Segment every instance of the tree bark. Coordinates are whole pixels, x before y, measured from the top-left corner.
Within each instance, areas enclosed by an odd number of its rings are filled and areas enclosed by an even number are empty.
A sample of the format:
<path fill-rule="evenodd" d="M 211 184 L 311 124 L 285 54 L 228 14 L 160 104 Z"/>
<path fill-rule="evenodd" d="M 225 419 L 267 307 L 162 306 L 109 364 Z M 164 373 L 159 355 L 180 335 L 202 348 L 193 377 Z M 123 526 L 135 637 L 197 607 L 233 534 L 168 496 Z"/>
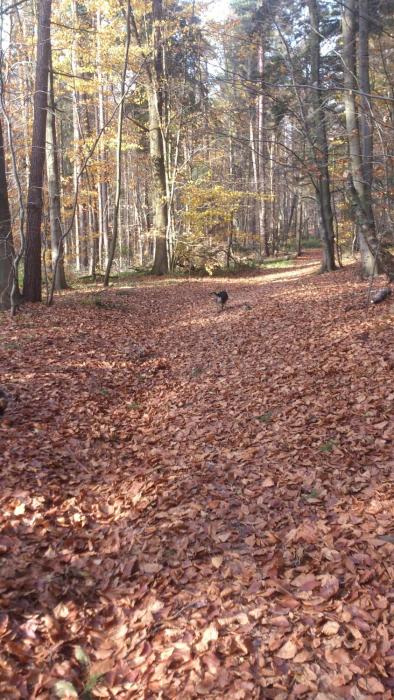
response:
<path fill-rule="evenodd" d="M 54 265 L 60 246 L 60 254 L 58 263 L 56 267 L 56 271 L 55 290 L 63 290 L 68 288 L 66 280 L 64 268 L 63 245 L 61 241 L 62 231 L 61 219 L 60 176 L 56 126 L 56 105 L 55 107 L 53 76 L 50 51 L 49 92 L 49 110 L 47 120 L 47 146 L 46 153 L 48 192 L 51 239 L 52 262 Z"/>
<path fill-rule="evenodd" d="M 6 176 L 5 153 L 2 126 L 0 122 L 0 310 L 10 309 L 11 303 L 10 295 L 12 287 L 13 273 L 13 259 L 14 253 L 12 240 L 11 219 L 8 195 L 8 189 Z"/>
<path fill-rule="evenodd" d="M 99 241 L 99 257 L 100 267 L 106 268 L 108 263 L 109 240 L 108 235 L 109 224 L 108 209 L 109 200 L 108 195 L 108 159 L 107 148 L 103 139 L 99 144 L 98 158 L 100 166 L 98 170 L 99 173 L 97 186 L 98 194 L 98 212 L 99 232 L 100 236 Z M 102 22 L 101 19 L 101 10 L 97 9 L 97 78 L 99 83 L 97 112 L 98 132 L 100 132 L 104 129 L 105 119 L 105 99 L 103 86 L 104 79 L 101 67 L 101 39 L 100 35 Z"/>
<path fill-rule="evenodd" d="M 32 137 L 31 166 L 28 191 L 25 269 L 23 293 L 26 300 L 33 302 L 41 301 L 41 226 L 43 201 L 42 196 L 45 156 L 45 141 L 48 99 L 48 84 L 50 41 L 51 0 L 40 0 L 37 43 L 36 75 L 35 80 L 33 131 Z"/>
<path fill-rule="evenodd" d="M 128 66 L 128 61 L 131 36 L 130 25 L 131 13 L 130 0 L 128 0 L 127 13 L 127 31 L 125 52 L 121 83 L 121 92 L 118 117 L 117 144 L 116 159 L 116 189 L 113 216 L 113 228 L 108 261 L 105 274 L 104 283 L 104 287 L 108 287 L 109 281 L 110 273 L 115 253 L 118 238 L 120 219 L 120 209 L 121 181 L 122 173 L 121 169 L 122 161 L 122 144 L 124 111 L 124 107 L 126 92 L 126 77 Z"/>
<path fill-rule="evenodd" d="M 153 183 L 154 225 L 156 240 L 155 256 L 152 272 L 159 275 L 168 273 L 169 267 L 167 243 L 168 217 L 168 208 L 165 163 L 165 155 L 162 130 L 163 108 L 164 104 L 163 95 L 163 68 L 161 38 L 161 23 L 163 16 L 163 0 L 152 0 L 153 40 L 153 70 L 151 74 L 151 81 L 148 87 L 150 157 Z"/>
<path fill-rule="evenodd" d="M 349 182 L 349 189 L 357 223 L 360 247 L 362 272 L 369 277 L 375 273 L 385 272 L 394 280 L 394 258 L 380 243 L 377 238 L 371 196 L 371 190 L 368 184 L 368 177 L 372 179 L 371 163 L 372 133 L 368 133 L 367 114 L 363 120 L 363 135 L 367 135 L 367 142 L 362 148 L 361 143 L 360 132 L 355 95 L 357 84 L 356 48 L 356 0 L 347 0 L 343 6 L 342 23 L 344 82 L 345 91 L 344 95 L 346 124 L 349 152 L 349 159 L 351 175 Z M 368 43 L 368 28 L 364 25 L 367 21 L 368 11 L 367 3 L 360 2 L 360 12 L 361 18 L 360 55 L 360 69 L 362 76 L 361 85 L 363 86 L 362 107 L 369 109 L 368 100 L 365 90 L 369 88 Z"/>
<path fill-rule="evenodd" d="M 258 50 L 258 66 L 259 76 L 261 83 L 257 104 L 257 133 L 258 157 L 257 161 L 258 165 L 258 192 L 259 196 L 258 207 L 259 230 L 262 247 L 264 251 L 264 255 L 268 257 L 270 253 L 267 226 L 266 206 L 265 195 L 266 179 L 265 156 L 265 138 L 264 134 L 265 128 L 265 102 L 263 89 L 263 85 L 265 66 L 265 46 L 264 37 L 261 35 Z"/>
<path fill-rule="evenodd" d="M 311 98 L 313 109 L 313 128 L 315 161 L 319 171 L 317 193 L 322 224 L 322 239 L 323 249 L 322 272 L 336 270 L 335 259 L 335 242 L 331 196 L 330 179 L 328 165 L 328 146 L 324 114 L 324 107 L 321 86 L 321 73 L 320 69 L 321 57 L 320 45 L 321 41 L 319 15 L 319 7 L 316 0 L 308 0 L 309 15 L 311 27 L 311 32 L 309 41 L 311 65 L 311 83 L 317 89 L 311 90 Z"/>

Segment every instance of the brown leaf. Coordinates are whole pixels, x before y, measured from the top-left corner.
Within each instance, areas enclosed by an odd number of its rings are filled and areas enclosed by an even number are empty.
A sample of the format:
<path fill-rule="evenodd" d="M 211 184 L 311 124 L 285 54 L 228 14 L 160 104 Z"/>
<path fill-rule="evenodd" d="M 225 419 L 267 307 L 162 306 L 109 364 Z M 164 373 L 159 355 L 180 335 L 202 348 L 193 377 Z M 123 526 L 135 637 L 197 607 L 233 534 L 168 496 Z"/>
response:
<path fill-rule="evenodd" d="M 144 562 L 140 563 L 140 570 L 144 573 L 149 574 L 153 574 L 157 573 L 162 570 L 162 565 L 157 562 Z"/>
<path fill-rule="evenodd" d="M 209 646 L 210 642 L 218 640 L 218 630 L 215 624 L 211 623 L 204 631 L 201 640 L 195 645 L 197 650 L 197 651 L 201 652 L 207 650 Z"/>
<path fill-rule="evenodd" d="M 211 561 L 214 567 L 214 568 L 219 569 L 223 562 L 224 558 L 223 556 L 215 556 L 211 558 Z"/>
<path fill-rule="evenodd" d="M 334 621 L 328 621 L 323 625 L 322 629 L 322 633 L 327 636 L 336 635 L 340 627 L 339 623 L 338 623 Z"/>
<path fill-rule="evenodd" d="M 333 649 L 327 648 L 325 651 L 325 657 L 328 663 L 333 664 L 348 665 L 350 662 L 350 658 L 348 653 L 345 649 L 341 648 Z"/>
<path fill-rule="evenodd" d="M 366 678 L 361 680 L 360 684 L 367 692 L 376 694 L 377 693 L 384 693 L 385 689 L 384 685 L 375 677 L 369 676 Z"/>
<path fill-rule="evenodd" d="M 288 640 L 279 650 L 276 654 L 279 658 L 287 660 L 293 659 L 296 655 L 298 650 L 296 644 L 292 640 Z"/>

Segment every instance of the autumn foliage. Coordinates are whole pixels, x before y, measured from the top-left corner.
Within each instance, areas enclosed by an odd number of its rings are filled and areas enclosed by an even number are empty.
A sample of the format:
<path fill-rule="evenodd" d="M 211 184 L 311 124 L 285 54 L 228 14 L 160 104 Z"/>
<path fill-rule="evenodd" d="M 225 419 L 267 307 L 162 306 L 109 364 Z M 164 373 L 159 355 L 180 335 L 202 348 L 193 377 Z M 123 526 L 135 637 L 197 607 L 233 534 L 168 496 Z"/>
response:
<path fill-rule="evenodd" d="M 0 696 L 3 700 L 65 698 L 336 698 L 391 699 L 394 687 L 393 556 L 393 302 L 367 307 L 365 288 L 351 270 L 317 277 L 315 253 L 302 257 L 295 267 L 225 281 L 231 300 L 221 314 L 207 294 L 216 289 L 214 280 L 169 282 L 146 278 L 138 286 L 114 287 L 102 294 L 67 292 L 51 311 L 29 306 L 13 321 L 2 316 L 1 379 L 11 398 L 0 424 L 2 487 L 0 498 L 1 618 Z"/>

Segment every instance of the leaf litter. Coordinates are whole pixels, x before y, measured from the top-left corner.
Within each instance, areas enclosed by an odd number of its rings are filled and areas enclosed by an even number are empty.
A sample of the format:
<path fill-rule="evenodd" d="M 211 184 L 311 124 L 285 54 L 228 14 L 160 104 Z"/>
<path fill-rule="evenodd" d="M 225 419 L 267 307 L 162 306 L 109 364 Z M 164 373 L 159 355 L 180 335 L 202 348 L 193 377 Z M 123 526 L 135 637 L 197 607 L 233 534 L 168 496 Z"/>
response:
<path fill-rule="evenodd" d="M 208 299 L 213 281 L 182 281 L 169 285 L 151 279 L 122 297 L 115 288 L 107 292 L 100 309 L 81 303 L 81 293 L 66 293 L 52 310 L 28 305 L 14 321 L 3 315 L 0 326 L 2 382 L 12 398 L 0 424 L 2 487 L 0 498 L 0 696 L 4 700 L 67 697 L 96 698 L 356 698 L 391 698 L 394 690 L 393 347 L 393 305 L 363 310 L 365 287 L 350 269 L 326 276 L 311 276 L 313 253 L 306 254 L 291 271 L 226 280 L 231 302 L 220 315 Z"/>

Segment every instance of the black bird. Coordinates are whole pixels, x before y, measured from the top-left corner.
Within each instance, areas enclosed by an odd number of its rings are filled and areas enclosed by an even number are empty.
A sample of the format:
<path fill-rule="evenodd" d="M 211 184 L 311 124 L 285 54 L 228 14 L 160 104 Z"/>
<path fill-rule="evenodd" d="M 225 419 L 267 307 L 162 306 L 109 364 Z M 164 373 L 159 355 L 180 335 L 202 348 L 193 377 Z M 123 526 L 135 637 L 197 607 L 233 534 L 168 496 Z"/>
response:
<path fill-rule="evenodd" d="M 391 295 L 392 291 L 389 287 L 386 287 L 381 289 L 372 297 L 371 302 L 372 304 L 376 304 L 380 303 L 386 299 L 387 297 Z"/>
<path fill-rule="evenodd" d="M 229 298 L 227 291 L 224 290 L 219 292 L 214 292 L 212 293 L 216 298 L 217 303 L 220 305 L 221 310 L 223 310 L 225 305 Z"/>

